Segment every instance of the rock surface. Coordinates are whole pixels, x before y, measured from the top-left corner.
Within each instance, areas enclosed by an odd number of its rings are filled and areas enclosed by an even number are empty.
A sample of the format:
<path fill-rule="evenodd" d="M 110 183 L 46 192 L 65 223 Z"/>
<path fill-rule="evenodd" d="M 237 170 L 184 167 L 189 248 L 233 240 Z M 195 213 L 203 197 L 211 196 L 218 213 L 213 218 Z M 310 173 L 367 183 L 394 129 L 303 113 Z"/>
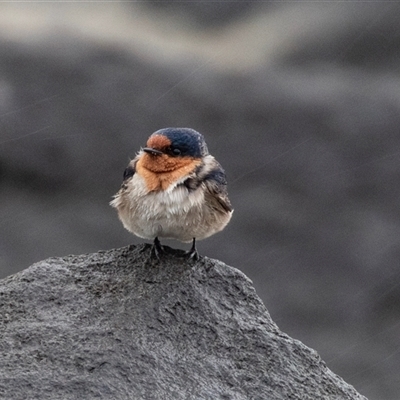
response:
<path fill-rule="evenodd" d="M 160 261 L 150 259 L 150 245 L 141 245 L 84 255 L 46 259 L 17 274 L 4 279 L 0 282 L 0 397 L 7 399 L 183 399 L 366 399 L 327 368 L 316 352 L 281 332 L 272 320 L 249 280 L 243 273 L 216 260 L 202 258 L 197 262 L 190 262 L 181 257 L 181 251 L 168 248 Z"/>

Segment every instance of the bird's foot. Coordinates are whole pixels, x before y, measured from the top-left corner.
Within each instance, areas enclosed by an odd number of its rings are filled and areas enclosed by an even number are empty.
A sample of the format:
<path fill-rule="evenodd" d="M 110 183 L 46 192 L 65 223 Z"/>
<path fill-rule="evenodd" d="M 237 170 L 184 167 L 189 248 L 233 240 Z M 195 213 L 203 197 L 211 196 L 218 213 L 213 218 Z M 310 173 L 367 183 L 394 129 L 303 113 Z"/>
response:
<path fill-rule="evenodd" d="M 153 245 L 151 251 L 151 257 L 155 258 L 159 261 L 161 257 L 164 252 L 163 246 L 161 244 L 157 236 L 154 240 Z"/>
<path fill-rule="evenodd" d="M 199 256 L 198 252 L 196 248 L 196 242 L 194 237 L 193 239 L 192 246 L 190 250 L 185 253 L 185 257 L 186 255 L 189 259 L 193 259 L 195 261 L 199 260 Z"/>

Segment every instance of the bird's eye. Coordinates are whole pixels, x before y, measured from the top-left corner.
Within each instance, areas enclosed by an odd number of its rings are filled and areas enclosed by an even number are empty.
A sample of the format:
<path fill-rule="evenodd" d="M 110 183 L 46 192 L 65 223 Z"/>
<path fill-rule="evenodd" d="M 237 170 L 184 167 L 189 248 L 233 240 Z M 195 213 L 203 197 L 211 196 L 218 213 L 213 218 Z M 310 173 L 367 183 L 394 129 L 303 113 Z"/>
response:
<path fill-rule="evenodd" d="M 177 148 L 172 148 L 172 153 L 174 156 L 178 156 L 181 155 L 181 150 Z"/>

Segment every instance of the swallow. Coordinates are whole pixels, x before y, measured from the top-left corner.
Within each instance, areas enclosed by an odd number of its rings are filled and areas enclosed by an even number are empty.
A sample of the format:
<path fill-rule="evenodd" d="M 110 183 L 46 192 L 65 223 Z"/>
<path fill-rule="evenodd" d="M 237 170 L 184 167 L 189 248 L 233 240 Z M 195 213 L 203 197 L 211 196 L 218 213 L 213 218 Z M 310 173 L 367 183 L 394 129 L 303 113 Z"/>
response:
<path fill-rule="evenodd" d="M 117 209 L 119 218 L 126 229 L 138 237 L 153 240 L 153 248 L 158 259 L 163 250 L 159 239 L 176 239 L 182 242 L 192 242 L 192 246 L 187 255 L 197 260 L 196 240 L 202 240 L 224 229 L 232 217 L 233 209 L 228 197 L 226 176 L 224 170 L 215 158 L 209 154 L 203 135 L 191 128 L 165 128 L 154 132 L 148 139 L 145 147 L 140 150 L 134 159 L 130 161 L 124 172 L 122 186 L 111 202 L 111 206 Z"/>

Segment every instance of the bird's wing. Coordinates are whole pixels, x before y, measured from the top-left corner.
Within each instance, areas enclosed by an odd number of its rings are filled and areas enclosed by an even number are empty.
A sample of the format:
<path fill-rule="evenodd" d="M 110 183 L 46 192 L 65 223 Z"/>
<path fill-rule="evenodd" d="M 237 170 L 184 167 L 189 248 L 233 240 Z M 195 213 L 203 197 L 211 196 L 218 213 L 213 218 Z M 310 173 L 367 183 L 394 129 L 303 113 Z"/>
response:
<path fill-rule="evenodd" d="M 136 172 L 136 165 L 139 157 L 135 157 L 134 159 L 130 161 L 130 162 L 124 171 L 123 176 L 123 182 L 120 189 L 116 195 L 113 197 L 116 198 L 118 197 L 125 192 L 127 188 L 127 184 L 132 178 Z"/>
<path fill-rule="evenodd" d="M 128 165 L 124 171 L 123 176 L 123 183 L 124 183 L 130 179 L 135 174 L 136 170 L 136 162 L 138 161 L 132 160 Z"/>
<path fill-rule="evenodd" d="M 216 160 L 213 167 L 204 177 L 203 180 L 206 190 L 206 197 L 211 203 L 213 207 L 220 211 L 229 212 L 233 211 L 232 206 L 228 197 L 226 176 L 224 171 L 220 164 Z"/>

